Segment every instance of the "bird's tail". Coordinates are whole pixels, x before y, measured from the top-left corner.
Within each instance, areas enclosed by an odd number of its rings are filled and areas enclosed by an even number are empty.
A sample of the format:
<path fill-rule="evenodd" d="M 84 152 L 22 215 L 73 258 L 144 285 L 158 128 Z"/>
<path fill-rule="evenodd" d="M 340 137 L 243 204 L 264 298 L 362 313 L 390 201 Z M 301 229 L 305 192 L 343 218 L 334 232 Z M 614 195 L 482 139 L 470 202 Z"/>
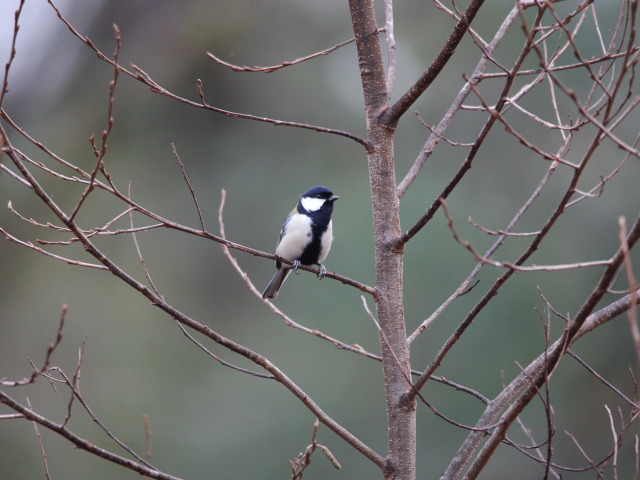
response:
<path fill-rule="evenodd" d="M 275 300 L 277 296 L 282 285 L 286 279 L 291 270 L 287 268 L 282 268 L 277 270 L 276 274 L 273 277 L 263 292 L 262 297 L 264 299 L 268 298 L 272 300 Z"/>

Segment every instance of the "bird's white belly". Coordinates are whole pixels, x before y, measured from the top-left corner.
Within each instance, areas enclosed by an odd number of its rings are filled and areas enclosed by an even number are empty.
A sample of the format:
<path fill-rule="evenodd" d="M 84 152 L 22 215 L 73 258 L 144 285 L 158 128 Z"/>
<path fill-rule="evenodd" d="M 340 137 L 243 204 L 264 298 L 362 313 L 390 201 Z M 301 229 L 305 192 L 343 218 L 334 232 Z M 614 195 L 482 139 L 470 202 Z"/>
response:
<path fill-rule="evenodd" d="M 322 263 L 326 258 L 328 254 L 333 240 L 332 225 L 332 221 L 330 221 L 325 232 L 323 234 L 321 238 L 321 245 L 320 254 L 318 259 L 318 263 Z"/>
<path fill-rule="evenodd" d="M 294 215 L 289 221 L 286 226 L 285 231 L 276 249 L 276 254 L 290 261 L 298 259 L 302 254 L 305 248 L 311 240 L 311 219 L 303 215 Z"/>

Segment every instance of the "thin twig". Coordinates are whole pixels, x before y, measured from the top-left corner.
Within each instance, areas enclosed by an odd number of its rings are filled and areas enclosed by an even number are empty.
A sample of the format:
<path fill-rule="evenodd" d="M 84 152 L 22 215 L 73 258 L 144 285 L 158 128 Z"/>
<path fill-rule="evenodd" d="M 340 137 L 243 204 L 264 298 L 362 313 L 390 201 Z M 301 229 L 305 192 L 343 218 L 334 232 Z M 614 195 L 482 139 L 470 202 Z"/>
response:
<path fill-rule="evenodd" d="M 177 152 L 176 146 L 172 143 L 171 145 L 173 154 L 180 166 L 183 178 L 185 181 L 189 190 L 195 206 L 200 223 L 203 232 L 206 231 L 204 220 L 202 214 L 197 197 L 187 175 L 185 167 Z"/>
<path fill-rule="evenodd" d="M 137 238 L 134 227 L 133 216 L 133 210 L 129 209 L 130 232 L 136 251 L 139 260 L 143 269 L 145 277 L 153 290 L 160 298 L 164 298 L 155 284 L 152 279 L 149 271 L 147 267 L 139 244 Z M 131 183 L 129 183 L 128 192 L 129 197 L 131 197 Z"/>
<path fill-rule="evenodd" d="M 619 240 L 624 256 L 624 267 L 627 278 L 628 285 L 632 295 L 636 295 L 638 285 L 633 270 L 630 253 L 626 241 L 627 231 L 625 218 L 621 216 L 618 221 L 619 227 Z M 633 341 L 637 364 L 640 367 L 640 329 L 638 325 L 636 300 L 627 313 L 631 335 Z"/>
<path fill-rule="evenodd" d="M 63 304 L 59 317 L 59 321 L 54 341 L 48 345 L 42 365 L 40 368 L 36 368 L 29 358 L 29 361 L 32 366 L 32 372 L 30 376 L 21 380 L 11 381 L 4 379 L 0 379 L 0 385 L 11 387 L 21 386 L 33 383 L 40 374 L 42 372 L 47 370 L 50 365 L 52 355 L 61 342 L 63 337 L 62 336 L 65 320 L 68 309 L 67 305 Z"/>
<path fill-rule="evenodd" d="M 103 172 L 108 181 L 111 179 L 104 169 L 104 158 L 108 149 L 107 142 L 114 125 L 113 108 L 115 91 L 120 72 L 118 68 L 114 68 L 113 78 L 109 85 L 108 93 L 107 126 L 101 136 L 101 144 L 99 150 L 95 143 L 95 136 L 91 135 L 90 140 L 96 159 L 96 165 L 91 174 L 90 180 L 88 185 L 82 194 L 80 199 L 70 216 L 72 221 L 76 216 L 87 198 L 94 188 L 95 184 L 95 179 L 98 172 Z M 113 26 L 116 45 L 114 55 L 114 64 L 117 65 L 119 54 L 121 47 L 121 38 L 119 28 L 114 24 Z"/>
<path fill-rule="evenodd" d="M 616 431 L 614 422 L 612 414 L 610 409 L 605 403 L 604 407 L 607 412 L 609 418 L 611 431 L 613 438 L 613 448 L 614 452 L 613 457 L 612 467 L 614 478 L 614 480 L 617 480 L 618 476 L 617 474 L 618 452 L 618 436 Z"/>
<path fill-rule="evenodd" d="M 80 366 L 82 351 L 80 348 L 80 357 L 73 377 L 70 380 L 62 369 L 55 367 L 50 370 L 55 371 L 63 378 L 64 382 L 71 391 L 71 397 L 77 399 L 94 423 L 98 425 L 103 432 L 117 444 L 135 458 L 139 462 L 143 465 L 149 468 L 154 468 L 150 463 L 139 455 L 130 447 L 122 441 L 96 416 L 84 398 L 80 391 L 79 381 L 80 373 Z M 65 421 L 62 426 L 65 428 L 70 416 Z"/>
<path fill-rule="evenodd" d="M 574 435 L 567 431 L 565 431 L 565 434 L 570 437 L 574 444 L 577 448 L 581 454 L 590 465 L 592 470 L 596 473 L 597 478 L 602 479 L 600 480 L 605 480 L 602 471 L 596 464 L 589 456 L 582 447 Z"/>
<path fill-rule="evenodd" d="M 71 265 L 97 269 L 102 270 L 107 270 L 108 268 L 103 265 L 95 264 L 88 263 L 75 260 L 51 253 L 33 244 L 33 243 L 21 240 L 5 231 L 1 226 L 0 228 L 0 233 L 4 235 L 6 239 L 31 249 L 46 256 L 62 261 Z"/>
<path fill-rule="evenodd" d="M 291 61 L 286 61 L 277 65 L 269 66 L 256 66 L 252 67 L 235 65 L 227 62 L 221 59 L 212 53 L 207 52 L 208 56 L 217 63 L 223 66 L 227 67 L 236 72 L 267 73 L 271 73 L 278 70 L 304 62 L 318 57 L 326 55 L 338 49 L 351 43 L 355 42 L 355 37 L 348 40 L 337 44 L 332 47 L 326 49 Z M 385 29 L 380 29 L 381 31 Z"/>
<path fill-rule="evenodd" d="M 0 108 L 2 108 L 3 102 L 6 94 L 9 90 L 9 75 L 14 58 L 15 60 L 17 39 L 19 28 L 19 20 L 26 0 L 20 0 L 18 7 L 14 14 L 13 34 L 11 42 L 9 58 L 5 66 L 4 74 L 2 84 L 0 91 Z M 2 142 L 0 142 L 0 146 L 2 146 Z"/>
<path fill-rule="evenodd" d="M 151 432 L 149 418 L 147 414 L 143 414 L 143 420 L 145 437 L 146 453 L 145 457 L 147 462 L 151 462 L 152 453 Z"/>
<path fill-rule="evenodd" d="M 449 212 L 444 199 L 441 199 L 443 211 L 447 221 L 448 226 L 455 240 L 472 254 L 477 261 L 482 263 L 491 265 L 497 267 L 511 269 L 517 272 L 555 271 L 592 267 L 605 266 L 609 265 L 610 260 L 602 260 L 578 262 L 565 264 L 543 265 L 522 266 L 511 262 L 501 261 L 496 261 L 483 256 L 475 250 L 473 246 L 467 241 L 462 240 L 455 229 L 453 219 Z"/>
<path fill-rule="evenodd" d="M 311 444 L 306 447 L 305 451 L 301 453 L 293 460 L 289 461 L 292 472 L 291 480 L 301 480 L 304 472 L 311 462 L 311 456 L 317 448 L 320 448 L 330 462 L 337 470 L 341 470 L 341 466 L 329 449 L 325 446 L 317 443 L 316 438 L 319 425 L 319 419 L 316 419 L 313 425 L 312 432 Z"/>
<path fill-rule="evenodd" d="M 440 73 L 447 63 L 455 51 L 457 46 L 463 38 L 475 16 L 483 4 L 485 0 L 472 0 L 463 15 L 462 15 L 435 59 L 427 69 L 396 103 L 383 114 L 385 124 L 392 127 L 396 125 L 402 116 L 426 90 Z"/>
<path fill-rule="evenodd" d="M 632 408 L 637 408 L 637 403 L 626 395 L 619 389 L 612 384 L 599 374 L 579 356 L 570 349 L 566 351 L 568 355 L 573 358 L 598 380 L 622 399 Z M 632 299 L 630 308 L 633 308 L 637 306 L 638 300 L 633 298 L 633 294 L 631 294 Z"/>
<path fill-rule="evenodd" d="M 46 480 L 51 480 L 48 464 L 46 450 L 45 452 L 43 441 L 38 428 L 38 423 L 32 420 L 32 425 L 33 425 L 41 453 L 41 457 L 43 461 L 44 471 L 44 475 Z M 26 400 L 28 408 L 32 409 L 32 406 L 28 397 Z"/>
<path fill-rule="evenodd" d="M 185 328 L 180 322 L 176 320 L 177 325 L 183 334 L 201 350 L 207 354 L 210 357 L 222 365 L 230 368 L 234 370 L 254 376 L 259 378 L 270 379 L 272 380 L 276 378 L 273 375 L 260 373 L 234 365 L 224 360 L 218 356 L 213 353 L 208 349 L 185 329 Z"/>

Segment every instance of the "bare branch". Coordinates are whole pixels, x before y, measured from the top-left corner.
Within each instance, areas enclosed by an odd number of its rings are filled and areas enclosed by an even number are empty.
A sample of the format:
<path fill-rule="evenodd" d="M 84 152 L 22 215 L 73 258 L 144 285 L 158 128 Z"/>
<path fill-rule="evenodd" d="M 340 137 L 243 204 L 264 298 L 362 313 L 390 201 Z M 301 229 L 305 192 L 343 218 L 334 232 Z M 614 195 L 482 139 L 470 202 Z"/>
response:
<path fill-rule="evenodd" d="M 493 405 L 487 409 L 476 426 L 482 426 L 485 420 L 493 422 L 503 408 L 516 398 L 519 400 L 509 405 L 501 418 L 500 426 L 494 430 L 470 466 L 467 475 L 474 479 L 482 469 L 506 434 L 510 425 L 535 395 L 547 376 L 551 374 L 569 347 L 579 338 L 597 326 L 610 319 L 609 315 L 621 307 L 627 310 L 632 304 L 631 294 L 612 305 L 592 315 L 591 312 L 595 306 L 607 292 L 611 283 L 624 260 L 623 248 L 619 248 L 612 258 L 612 262 L 603 272 L 596 286 L 576 314 L 571 324 L 567 326 L 560 338 L 540 356 L 525 369 L 527 377 L 517 377 L 500 395 L 502 402 L 495 400 Z M 466 450 L 475 448 L 477 439 L 471 433 L 447 470 L 450 474 L 466 464 L 469 457 L 463 458 L 459 456 L 462 449 Z M 625 240 L 629 249 L 640 239 L 640 216 L 634 223 L 633 227 Z M 530 384 L 528 378 L 535 378 L 534 385 Z M 501 405 L 497 411 L 493 409 Z M 503 403 L 506 399 L 509 403 Z"/>
<path fill-rule="evenodd" d="M 204 352 L 210 357 L 222 365 L 230 368 L 234 370 L 254 376 L 260 378 L 273 380 L 276 378 L 272 375 L 260 373 L 234 365 L 224 360 L 220 357 L 214 354 L 186 330 L 184 326 L 180 322 L 176 320 L 176 324 L 184 335 L 201 350 Z"/>
<path fill-rule="evenodd" d="M 311 455 L 315 452 L 316 448 L 320 448 L 330 462 L 337 470 L 341 470 L 341 466 L 329 449 L 325 446 L 317 443 L 316 438 L 320 420 L 316 419 L 313 425 L 311 443 L 310 445 L 306 447 L 305 451 L 301 453 L 293 460 L 289 461 L 292 471 L 291 480 L 301 480 L 304 472 L 311 462 Z"/>
<path fill-rule="evenodd" d="M 436 136 L 439 140 L 443 140 L 447 143 L 452 146 L 465 147 L 472 147 L 474 143 L 467 143 L 455 142 L 444 137 L 442 134 L 438 133 L 438 129 L 431 126 L 420 116 L 419 112 L 415 112 L 417 117 L 421 124 L 427 128 L 431 133 L 431 134 Z"/>
<path fill-rule="evenodd" d="M 111 65 L 122 73 L 127 75 L 135 79 L 148 86 L 152 92 L 162 95 L 187 105 L 197 108 L 203 109 L 224 115 L 228 117 L 239 118 L 267 123 L 278 126 L 283 126 L 306 129 L 345 137 L 355 141 L 368 148 L 368 144 L 365 140 L 358 136 L 344 131 L 296 122 L 291 122 L 253 115 L 234 112 L 212 106 L 201 100 L 201 102 L 195 102 L 179 96 L 162 87 L 156 82 L 143 70 L 135 65 L 131 66 L 134 71 L 130 71 L 123 67 L 100 51 L 89 38 L 81 35 L 69 22 L 64 16 L 52 0 L 47 0 L 55 11 L 59 19 L 65 24 L 72 34 L 79 39 L 95 52 L 99 59 Z"/>
<path fill-rule="evenodd" d="M 584 63 L 576 63 L 557 66 L 553 65 L 532 69 L 523 69 L 514 74 L 517 76 L 522 76 L 539 75 L 548 72 L 558 72 L 583 68 L 584 64 L 593 65 L 628 56 L 626 51 L 622 53 L 610 53 L 594 59 L 584 60 Z M 484 73 L 476 77 L 479 80 L 502 78 L 509 76 L 509 73 L 505 72 L 498 72 L 494 73 Z M 636 53 L 640 50 L 640 46 L 632 46 L 631 49 L 632 53 Z"/>
<path fill-rule="evenodd" d="M 632 296 L 637 294 L 638 285 L 634 275 L 629 248 L 626 241 L 627 235 L 626 221 L 624 217 L 619 217 L 618 223 L 619 225 L 619 240 L 622 250 L 624 258 L 624 267 L 630 292 Z M 637 310 L 637 298 L 632 298 L 632 305 L 627 313 L 629 322 L 630 329 L 636 355 L 637 365 L 640 366 L 640 328 L 638 327 Z"/>
<path fill-rule="evenodd" d="M 296 59 L 292 61 L 286 61 L 274 66 L 256 66 L 252 67 L 235 65 L 227 62 L 214 55 L 213 53 L 207 52 L 208 56 L 217 63 L 223 66 L 227 67 L 236 72 L 267 73 L 271 73 L 278 70 L 304 62 L 321 56 L 327 55 L 332 52 L 355 41 L 355 37 L 334 46 L 318 52 L 302 57 Z"/>
<path fill-rule="evenodd" d="M 93 191 L 95 184 L 95 179 L 98 172 L 102 172 L 110 183 L 110 176 L 104 171 L 104 160 L 107 150 L 107 143 L 114 124 L 113 111 L 115 90 L 120 72 L 118 68 L 114 68 L 113 78 L 109 85 L 107 116 L 107 125 L 101 136 L 101 144 L 99 149 L 95 143 L 95 135 L 91 136 L 90 140 L 96 159 L 96 165 L 91 175 L 88 185 L 70 216 L 70 220 L 73 221 L 89 194 Z M 121 36 L 118 28 L 115 24 L 113 25 L 115 40 L 114 64 L 118 65 L 118 59 L 121 46 Z"/>
<path fill-rule="evenodd" d="M 206 229 L 202 214 L 197 197 L 191 184 L 189 180 L 186 172 L 185 167 L 178 154 L 175 145 L 171 144 L 172 149 L 174 156 L 178 162 L 180 166 L 183 177 L 186 183 L 189 190 L 195 206 L 201 226 L 203 233 Z"/>
<path fill-rule="evenodd" d="M 591 465 L 591 469 L 596 473 L 597 478 L 602 479 L 600 480 L 605 480 L 605 478 L 602 471 L 596 464 L 588 455 L 584 450 L 574 435 L 567 431 L 565 431 L 565 434 L 570 437 L 574 444 L 580 452 L 585 459 Z"/>
<path fill-rule="evenodd" d="M 616 387 L 609 382 L 603 377 L 599 374 L 581 358 L 571 350 L 567 350 L 567 354 L 577 361 L 581 365 L 599 381 L 611 390 L 628 404 L 632 408 L 637 408 L 636 402 L 631 399 Z M 633 293 L 629 295 L 631 295 L 631 299 L 629 311 L 634 308 L 637 308 L 637 304 L 639 303 L 638 299 L 633 299 Z"/>
<path fill-rule="evenodd" d="M 6 239 L 31 249 L 46 256 L 60 260 L 71 265 L 93 268 L 101 270 L 107 270 L 108 268 L 103 265 L 88 263 L 60 256 L 47 251 L 37 246 L 30 242 L 23 241 L 5 231 L 1 226 L 0 229 L 0 233 L 4 235 Z"/>
<path fill-rule="evenodd" d="M 131 236 L 134 243 L 137 255 L 144 272 L 145 277 L 151 287 L 155 293 L 159 297 L 164 299 L 164 296 L 162 295 L 152 279 L 149 271 L 144 260 L 140 246 L 137 239 L 136 230 L 134 227 L 133 216 L 133 210 L 129 209 L 130 230 Z M 131 184 L 129 184 L 129 198 L 131 195 Z"/>
<path fill-rule="evenodd" d="M 26 0 L 20 0 L 18 7 L 14 14 L 13 34 L 12 36 L 9 59 L 5 65 L 5 69 L 2 84 L 0 91 L 0 110 L 3 104 L 6 93 L 9 91 L 8 84 L 9 86 L 9 75 L 12 64 L 16 54 L 16 45 L 19 28 L 19 20 Z M 2 142 L 0 142 L 0 146 L 2 146 Z"/>
<path fill-rule="evenodd" d="M 614 422 L 612 414 L 610 408 L 605 404 L 605 408 L 607 412 L 610 422 L 610 427 L 612 432 L 613 438 L 613 448 L 614 450 L 612 466 L 614 477 L 615 480 L 618 478 L 617 473 L 617 468 L 618 446 L 618 436 L 616 431 Z"/>
<path fill-rule="evenodd" d="M 159 480 L 182 480 L 177 477 L 161 472 L 108 451 L 81 437 L 72 432 L 64 425 L 58 424 L 39 414 L 33 410 L 21 404 L 0 390 L 0 403 L 7 405 L 8 407 L 24 416 L 25 419 L 36 423 L 58 434 L 72 443 L 78 448 L 111 462 L 148 477 Z"/>
<path fill-rule="evenodd" d="M 461 166 L 431 206 L 417 222 L 398 239 L 398 246 L 404 245 L 424 227 L 433 217 L 440 207 L 440 198 L 446 199 L 468 172 L 482 144 L 496 122 L 495 116 L 491 115 L 487 120 L 479 133 L 473 146 Z M 520 52 L 506 80 L 495 108 L 496 112 L 500 112 L 506 103 L 506 99 L 515 79 L 515 74 L 521 67 L 532 48 L 531 43 L 527 42 Z M 427 157 L 422 157 L 417 160 L 409 173 L 401 183 L 402 187 L 397 189 L 398 195 L 403 194 L 416 177 L 419 171 Z M 462 89 L 467 93 L 461 91 L 446 115 L 454 115 L 472 88 L 472 84 L 467 81 L 467 85 Z M 543 11 L 539 11 L 533 24 L 538 25 L 541 20 Z M 437 127 L 438 134 L 442 134 L 443 130 Z M 479 64 L 479 68 L 484 68 L 484 64 Z M 503 25 L 507 24 L 507 29 L 509 24 L 506 20 Z M 449 125 L 447 120 L 443 126 Z M 516 9 L 514 15 L 520 11 Z M 469 92 L 465 91 L 468 87 Z M 435 138 L 432 134 L 431 138 Z"/>
<path fill-rule="evenodd" d="M 426 90 L 440 73 L 448 62 L 473 20 L 485 0 L 472 0 L 467 9 L 460 18 L 446 42 L 430 66 L 404 95 L 388 110 L 383 115 L 385 124 L 394 127 L 396 126 L 400 118 L 415 102 Z"/>
<path fill-rule="evenodd" d="M 66 314 L 68 310 L 66 303 L 61 309 L 55 340 L 48 345 L 42 365 L 39 369 L 34 367 L 30 376 L 21 380 L 15 381 L 9 381 L 4 379 L 0 379 L 0 386 L 16 387 L 33 383 L 40 374 L 42 372 L 47 370 L 50 365 L 52 355 L 61 342 L 62 340 L 62 331 L 63 331 Z"/>
<path fill-rule="evenodd" d="M 541 265 L 524 266 L 504 261 L 496 261 L 489 258 L 485 257 L 478 253 L 470 243 L 461 239 L 454 227 L 453 219 L 450 214 L 445 202 L 442 198 L 442 204 L 443 212 L 447 220 L 448 226 L 455 240 L 472 254 L 477 261 L 483 264 L 487 264 L 502 268 L 507 268 L 519 272 L 552 271 L 569 270 L 573 269 L 600 266 L 605 266 L 610 264 L 610 260 L 585 261 L 567 264 Z"/>
<path fill-rule="evenodd" d="M 433 373 L 448 351 L 457 341 L 473 320 L 475 316 L 498 291 L 499 289 L 514 271 L 510 270 L 504 273 L 489 291 L 469 314 L 443 346 L 429 368 L 432 373 L 425 372 L 421 381 L 426 382 L 426 378 Z M 552 163 L 531 195 L 521 208 L 517 211 L 505 230 L 483 256 L 485 258 L 491 257 L 496 250 L 502 246 L 507 236 L 515 227 L 525 213 L 540 195 L 555 171 L 555 164 Z M 466 291 L 477 276 L 485 263 L 479 262 L 468 276 L 448 299 L 407 338 L 410 343 L 456 299 Z M 520 258 L 523 262 L 531 253 L 526 253 Z M 541 230 L 538 235 L 542 234 Z"/>
<path fill-rule="evenodd" d="M 151 464 L 151 451 L 152 453 L 151 444 L 151 433 L 149 419 L 148 415 L 144 413 L 143 418 L 144 428 L 146 448 L 146 461 Z M 145 476 L 144 479 L 149 478 Z"/>
<path fill-rule="evenodd" d="M 38 442 L 40 448 L 42 460 L 43 460 L 44 472 L 45 479 L 51 480 L 51 478 L 48 465 L 47 456 L 42 439 L 39 431 L 37 422 L 33 421 L 32 422 Z M 32 409 L 31 403 L 27 397 L 27 404 L 28 408 Z"/>

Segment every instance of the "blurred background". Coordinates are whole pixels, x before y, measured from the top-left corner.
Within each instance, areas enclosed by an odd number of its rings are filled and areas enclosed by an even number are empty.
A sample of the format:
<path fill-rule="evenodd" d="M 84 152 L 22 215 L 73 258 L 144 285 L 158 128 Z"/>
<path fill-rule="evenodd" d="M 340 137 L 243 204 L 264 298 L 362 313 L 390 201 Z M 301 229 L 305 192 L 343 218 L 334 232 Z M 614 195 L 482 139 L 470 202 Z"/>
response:
<path fill-rule="evenodd" d="M 144 414 L 149 418 L 154 466 L 184 479 L 290 478 L 289 462 L 309 444 L 314 417 L 283 386 L 221 367 L 186 339 L 172 320 L 108 272 L 71 266 L 2 239 L 0 243 L 0 377 L 18 379 L 31 374 L 30 360 L 39 365 L 56 331 L 63 304 L 69 305 L 62 341 L 51 362 L 72 375 L 84 341 L 80 389 L 95 414 L 123 441 L 143 455 L 145 450 Z M 225 226 L 229 240 L 272 252 L 282 222 L 302 191 L 313 185 L 328 185 L 340 198 L 334 213 L 335 242 L 326 268 L 373 286 L 374 276 L 370 199 L 365 152 L 359 144 L 343 137 L 227 117 L 189 107 L 155 93 L 123 74 L 117 85 L 106 166 L 117 186 L 147 208 L 178 223 L 200 228 L 193 202 L 171 149 L 173 144 L 183 162 L 201 206 L 207 229 L 216 234 L 221 189 L 226 189 Z M 169 91 L 197 102 L 196 83 L 201 78 L 208 104 L 234 111 L 365 134 L 356 48 L 351 44 L 319 58 L 269 74 L 236 73 L 208 59 L 206 51 L 237 65 L 275 65 L 325 49 L 353 37 L 347 2 L 286 0 L 151 1 L 60 0 L 57 5 L 72 25 L 109 56 L 115 50 L 113 23 L 122 33 L 121 65 L 136 64 Z M 288 327 L 246 289 L 215 243 L 170 231 L 153 230 L 137 235 L 146 266 L 166 300 L 192 318 L 268 357 L 332 416 L 382 455 L 386 448 L 384 394 L 379 364 Z M 25 2 L 4 110 L 28 133 L 63 158 L 89 171 L 95 162 L 89 141 L 106 127 L 108 88 L 114 71 L 71 33 L 46 2 Z M 598 268 L 573 271 L 516 275 L 482 313 L 437 373 L 492 397 L 543 349 L 545 342 L 539 315 L 547 316 L 538 288 L 558 311 L 573 316 L 600 277 Z M 475 161 L 474 167 L 448 202 L 460 234 L 482 252 L 495 240 L 466 223 L 468 217 L 493 230 L 504 228 L 542 178 L 548 164 L 497 126 Z M 618 217 L 625 214 L 629 224 L 638 216 L 640 166 L 634 158 L 606 186 L 601 197 L 583 201 L 566 213 L 531 263 L 565 263 L 608 258 L 617 249 Z M 613 448 L 605 405 L 628 412 L 628 406 L 568 357 L 554 376 L 551 388 L 556 424 L 554 462 L 573 467 L 588 465 L 565 431 L 572 433 L 595 462 Z M 441 213 L 408 246 L 405 264 L 406 320 L 410 333 L 452 293 L 475 265 L 472 256 L 453 240 Z M 287 282 L 276 304 L 300 324 L 378 353 L 377 332 L 363 309 L 359 291 L 303 272 Z M 401 121 L 395 144 L 398 181 L 405 175 L 429 134 L 413 113 L 436 125 L 480 57 L 477 47 L 467 38 L 429 91 Z M 433 59 L 454 23 L 428 1 L 406 0 L 394 7 L 398 54 L 396 100 Z M 578 342 L 574 350 L 627 395 L 634 396 L 629 367 L 638 372 L 626 317 L 619 318 Z M 438 196 L 469 150 L 442 142 L 402 201 L 403 228 L 409 228 Z M 31 424 L 18 420 L 0 422 L 0 480 L 44 478 L 40 448 Z M 3 172 L 0 176 L 0 226 L 22 240 L 64 240 L 68 237 L 30 225 L 5 208 L 9 201 L 23 216 L 43 223 L 56 221 L 28 189 Z M 139 478 L 136 474 L 97 459 L 41 428 L 51 478 L 85 479 Z M 419 413 L 419 477 L 437 479 L 467 434 L 421 407 Z M 502 271 L 486 266 L 475 289 L 458 300 L 413 344 L 413 367 L 421 370 Z M 304 478 L 380 479 L 377 469 L 322 425 L 316 440 L 329 447 L 344 468 L 338 473 L 317 451 Z M 35 385 L 8 391 L 15 399 L 60 422 L 66 415 L 69 391 L 40 379 Z M 468 395 L 434 383 L 423 391 L 436 408 L 460 423 L 473 424 L 484 407 Z M 507 446 L 501 447 L 481 478 L 541 478 L 544 468 Z M 540 199 L 517 227 L 518 232 L 539 230 L 563 194 L 571 173 L 561 167 Z M 111 259 L 142 282 L 145 278 L 131 236 L 107 236 L 95 242 Z M 98 190 L 89 197 L 78 221 L 85 228 L 102 226 L 125 208 Z M 622 160 L 622 151 L 606 144 L 593 160 L 581 186 L 587 191 Z M 513 4 L 507 0 L 486 3 L 473 26 L 489 40 Z M 92 442 L 127 456 L 90 421 L 77 402 L 69 427 Z M 463 111 L 446 134 L 455 142 L 473 142 L 487 115 Z M 82 190 L 38 171 L 38 178 L 62 207 L 72 210 Z M 558 150 L 558 135 L 513 112 L 512 123 L 550 152 Z M 0 2 L 0 58 L 3 66 L 9 57 L 16 0 Z M 260 290 L 274 273 L 272 261 L 232 252 Z M 545 411 L 537 401 L 522 418 L 538 443 L 546 439 Z M 618 458 L 619 478 L 629 478 L 635 468 L 635 423 Z M 509 65 L 523 44 L 522 31 L 516 24 L 495 56 Z M 33 158 L 70 175 L 11 129 L 11 142 Z M 600 54 L 589 18 L 577 40 L 587 58 Z M 597 5 L 602 32 L 612 31 L 620 6 L 613 2 Z M 499 260 L 514 260 L 528 244 L 527 238 L 512 238 L 496 256 Z M 93 260 L 78 246 L 48 246 L 52 252 L 88 262 Z M 563 75 L 582 96 L 591 85 L 583 71 Z M 252 368 L 248 362 L 205 340 L 206 346 L 229 362 Z M 633 143 L 640 120 L 634 113 L 618 134 Z M 549 88 L 531 94 L 523 104 L 531 108 L 548 103 Z M 502 83 L 485 82 L 481 90 L 492 102 Z M 583 144 L 576 142 L 573 160 L 587 147 L 588 131 Z M 562 331 L 562 320 L 552 318 L 554 338 Z M 531 443 L 514 425 L 513 440 Z M 568 2 L 556 8 L 570 11 L 577 2 Z M 540 108 L 539 114 L 552 122 L 553 114 Z M 150 223 L 136 215 L 136 226 Z M 127 217 L 115 225 L 127 228 Z"/>

